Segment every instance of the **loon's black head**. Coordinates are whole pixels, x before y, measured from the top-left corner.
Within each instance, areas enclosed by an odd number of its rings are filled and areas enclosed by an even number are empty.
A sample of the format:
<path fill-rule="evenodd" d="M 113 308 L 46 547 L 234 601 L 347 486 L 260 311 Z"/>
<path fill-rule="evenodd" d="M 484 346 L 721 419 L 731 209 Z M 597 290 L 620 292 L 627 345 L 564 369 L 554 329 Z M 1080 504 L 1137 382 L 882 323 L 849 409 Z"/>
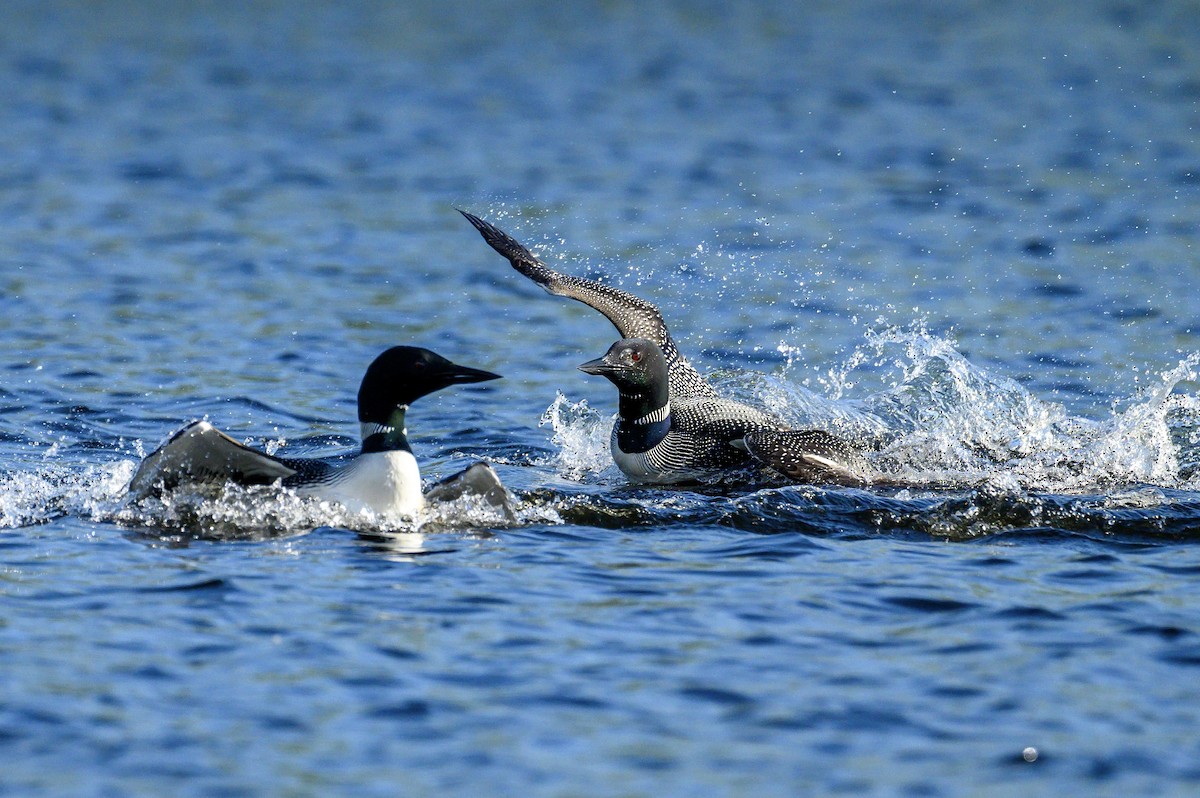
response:
<path fill-rule="evenodd" d="M 666 360 L 659 346 L 650 340 L 633 338 L 620 340 L 613 344 L 603 357 L 581 364 L 578 368 L 586 373 L 605 377 L 616 385 L 621 395 L 622 406 L 621 415 L 626 418 L 633 418 L 666 405 L 669 397 L 668 369 Z"/>
<path fill-rule="evenodd" d="M 458 365 L 431 351 L 420 347 L 396 346 L 385 351 L 374 360 L 368 368 L 361 384 L 358 396 L 358 416 L 361 423 L 387 424 L 397 408 L 407 406 L 420 397 L 453 384 L 478 382 L 495 379 L 501 376 L 487 371 Z"/>

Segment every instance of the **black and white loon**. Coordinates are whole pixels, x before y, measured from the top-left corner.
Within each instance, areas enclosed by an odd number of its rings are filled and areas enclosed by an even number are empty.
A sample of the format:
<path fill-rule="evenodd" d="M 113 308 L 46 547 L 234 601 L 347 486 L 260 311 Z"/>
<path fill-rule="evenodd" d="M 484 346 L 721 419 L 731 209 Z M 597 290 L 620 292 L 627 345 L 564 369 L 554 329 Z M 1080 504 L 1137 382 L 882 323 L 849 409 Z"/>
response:
<path fill-rule="evenodd" d="M 422 493 L 419 469 L 407 439 L 406 412 L 413 401 L 453 384 L 479 382 L 500 378 L 498 374 L 458 365 L 423 347 L 397 346 L 382 353 L 368 367 L 358 392 L 358 415 L 362 438 L 361 450 L 345 456 L 317 459 L 276 457 L 243 445 L 203 421 L 190 423 L 143 460 L 130 482 L 129 493 L 136 500 L 187 484 L 215 484 L 268 485 L 277 483 L 302 495 L 338 503 L 352 512 L 367 510 L 386 515 L 416 516 L 424 507 L 427 499 L 451 499 L 468 492 L 480 494 L 491 504 L 506 508 L 506 493 L 493 469 L 482 461 Z"/>
<path fill-rule="evenodd" d="M 656 342 L 640 338 L 617 340 L 604 356 L 578 366 L 585 373 L 602 376 L 614 383 L 619 391 L 619 415 L 611 436 L 611 453 L 623 473 L 637 481 L 667 483 L 694 480 L 714 470 L 746 465 L 753 458 L 801 482 L 831 482 L 860 485 L 870 481 L 869 470 L 863 457 L 841 439 L 819 430 L 789 430 L 765 412 L 739 402 L 714 395 L 670 396 L 667 360 Z"/>
<path fill-rule="evenodd" d="M 619 468 L 634 481 L 673 483 L 694 480 L 705 473 L 760 462 L 800 482 L 863 485 L 876 479 L 864 456 L 848 442 L 822 430 L 793 430 L 763 411 L 719 395 L 679 352 L 656 305 L 616 288 L 552 270 L 506 232 L 471 214 L 460 211 L 491 247 L 508 259 L 514 268 L 552 294 L 581 301 L 608 317 L 622 337 L 604 357 L 581 365 L 580 370 L 609 378 L 620 391 L 619 416 L 611 437 L 612 454 Z"/>

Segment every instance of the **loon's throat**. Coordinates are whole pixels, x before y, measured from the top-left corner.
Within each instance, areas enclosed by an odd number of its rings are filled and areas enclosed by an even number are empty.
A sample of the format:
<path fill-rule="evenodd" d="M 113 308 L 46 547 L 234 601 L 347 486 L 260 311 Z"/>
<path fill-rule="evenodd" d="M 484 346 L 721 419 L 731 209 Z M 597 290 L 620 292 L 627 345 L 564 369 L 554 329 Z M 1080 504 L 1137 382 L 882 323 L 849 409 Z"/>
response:
<path fill-rule="evenodd" d="M 663 441 L 671 428 L 671 408 L 669 402 L 657 409 L 636 418 L 628 419 L 621 415 L 615 427 L 618 448 L 624 453 L 638 453 L 648 451 Z"/>
<path fill-rule="evenodd" d="M 654 413 L 663 412 L 669 413 L 669 391 L 666 383 L 647 386 L 619 386 L 619 395 L 618 408 L 619 414 L 623 419 L 632 420 L 641 419 Z"/>
<path fill-rule="evenodd" d="M 386 424 L 367 422 L 361 423 L 362 437 L 362 453 L 369 453 L 401 450 L 412 452 L 407 439 L 407 431 L 405 421 L 405 415 L 408 407 L 404 404 L 393 411 Z"/>

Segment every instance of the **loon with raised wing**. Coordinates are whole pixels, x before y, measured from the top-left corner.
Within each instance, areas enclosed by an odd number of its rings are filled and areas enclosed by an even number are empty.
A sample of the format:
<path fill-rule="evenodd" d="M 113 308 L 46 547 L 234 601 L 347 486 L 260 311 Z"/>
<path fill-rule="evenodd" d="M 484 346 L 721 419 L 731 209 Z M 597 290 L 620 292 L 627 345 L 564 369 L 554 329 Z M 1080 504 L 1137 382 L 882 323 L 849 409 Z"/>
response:
<path fill-rule="evenodd" d="M 554 271 L 504 231 L 472 214 L 460 211 L 492 248 L 509 260 L 514 268 L 552 294 L 578 300 L 604 314 L 622 336 L 603 357 L 579 366 L 586 373 L 604 376 L 615 384 L 620 394 L 619 413 L 609 442 L 616 465 L 632 480 L 668 484 L 703 479 L 707 474 L 760 463 L 798 482 L 864 485 L 877 479 L 862 453 L 847 441 L 820 429 L 795 430 L 760 409 L 720 396 L 678 350 L 656 305 L 612 286 Z"/>
<path fill-rule="evenodd" d="M 501 377 L 497 374 L 456 364 L 428 349 L 397 345 L 380 354 L 367 368 L 358 392 L 358 416 L 362 438 L 361 450 L 347 455 L 322 459 L 277 457 L 241 444 L 204 420 L 188 424 L 142 461 L 129 484 L 129 493 L 136 500 L 187 485 L 239 484 L 244 485 L 279 485 L 303 495 L 340 504 L 352 512 L 372 511 L 381 515 L 414 517 L 424 509 L 427 500 L 449 500 L 465 493 L 477 494 L 509 514 L 507 494 L 491 466 L 481 461 L 423 492 L 419 468 L 407 438 L 406 413 L 414 400 L 454 384 L 483 382 Z"/>

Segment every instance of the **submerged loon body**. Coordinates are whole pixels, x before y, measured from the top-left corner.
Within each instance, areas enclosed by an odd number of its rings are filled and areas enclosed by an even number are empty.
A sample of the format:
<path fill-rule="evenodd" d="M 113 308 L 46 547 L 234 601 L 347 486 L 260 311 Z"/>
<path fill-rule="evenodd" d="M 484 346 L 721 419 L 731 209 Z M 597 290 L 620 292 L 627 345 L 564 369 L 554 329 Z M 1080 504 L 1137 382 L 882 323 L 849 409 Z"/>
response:
<path fill-rule="evenodd" d="M 358 414 L 362 435 L 362 450 L 346 456 L 320 459 L 277 457 L 243 445 L 203 421 L 188 424 L 142 462 L 129 484 L 130 495 L 137 499 L 187 484 L 281 485 L 301 495 L 338 503 L 353 512 L 369 511 L 390 516 L 416 516 L 425 506 L 427 495 L 422 492 L 419 468 L 408 442 L 404 418 L 412 401 L 449 385 L 496 379 L 501 375 L 458 365 L 424 348 L 401 346 L 384 351 L 368 368 L 358 393 Z M 506 495 L 492 468 L 482 461 L 430 489 L 429 499 L 450 499 L 467 492 L 478 493 L 491 503 L 505 507 Z"/>
<path fill-rule="evenodd" d="M 612 455 L 619 468 L 632 480 L 662 483 L 688 482 L 712 472 L 761 463 L 799 482 L 863 485 L 876 478 L 862 454 L 849 443 L 823 430 L 790 430 L 783 422 L 756 408 L 718 395 L 678 350 L 656 305 L 616 288 L 554 271 L 505 232 L 472 214 L 460 211 L 492 248 L 509 260 L 514 268 L 552 294 L 581 301 L 606 316 L 622 337 L 604 357 L 581 365 L 580 370 L 609 378 L 620 391 L 620 411 L 611 438 Z"/>

